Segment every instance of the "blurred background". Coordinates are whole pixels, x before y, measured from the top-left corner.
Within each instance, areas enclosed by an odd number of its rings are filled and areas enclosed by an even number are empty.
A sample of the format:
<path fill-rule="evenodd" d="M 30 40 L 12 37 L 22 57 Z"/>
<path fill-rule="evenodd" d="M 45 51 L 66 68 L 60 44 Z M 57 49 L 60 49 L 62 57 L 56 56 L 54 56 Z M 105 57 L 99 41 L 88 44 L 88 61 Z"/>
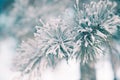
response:
<path fill-rule="evenodd" d="M 12 64 L 12 60 L 14 56 L 16 53 L 16 49 L 20 44 L 22 40 L 24 41 L 28 39 L 29 38 L 33 38 L 33 34 L 35 31 L 35 26 L 38 25 L 39 25 L 39 19 L 44 19 L 42 20 L 46 21 L 53 17 L 57 17 L 67 10 L 70 14 L 74 3 L 74 0 L 0 0 L 0 80 L 13 80 L 13 77 L 20 74 L 17 72 L 13 72 L 11 69 Z M 98 61 L 96 63 L 92 63 L 84 65 L 79 66 L 79 63 L 74 62 L 76 61 L 71 61 L 70 65 L 66 65 L 68 64 L 64 62 L 60 63 L 60 64 L 54 72 L 50 70 L 46 70 L 43 77 L 44 77 L 44 80 L 79 80 L 80 77 L 81 79 L 82 80 L 120 80 L 120 62 L 118 53 L 119 55 L 120 53 L 120 26 L 118 26 L 119 28 L 117 32 L 113 36 L 113 48 L 115 48 L 114 51 L 111 52 L 111 54 L 108 54 L 103 57 Z M 111 0 L 114 1 L 118 4 L 115 10 L 115 13 L 120 16 L 120 0 Z M 87 3 L 91 2 L 89 1 L 91 0 L 80 0 L 80 4 Z"/>

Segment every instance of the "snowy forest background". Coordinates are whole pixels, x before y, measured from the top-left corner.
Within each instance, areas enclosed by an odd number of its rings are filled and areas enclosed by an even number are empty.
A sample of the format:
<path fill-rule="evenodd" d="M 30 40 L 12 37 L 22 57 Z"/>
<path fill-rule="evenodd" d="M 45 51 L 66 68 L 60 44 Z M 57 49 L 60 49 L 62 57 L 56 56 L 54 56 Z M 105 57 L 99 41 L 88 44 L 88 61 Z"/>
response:
<path fill-rule="evenodd" d="M 72 8 L 74 5 L 74 0 L 0 0 L 0 80 L 13 80 L 14 77 L 19 75 L 19 72 L 16 72 L 12 71 L 11 66 L 12 68 L 12 60 L 16 53 L 16 49 L 21 42 L 33 37 L 33 33 L 35 32 L 35 26 L 38 25 L 39 25 L 39 19 L 42 19 L 47 22 L 47 20 L 48 20 L 54 17 L 55 18 L 64 13 L 66 13 L 66 15 L 65 17 L 73 15 L 73 11 Z M 79 63 L 75 62 L 77 61 L 72 60 L 69 65 L 64 61 L 60 62 L 56 69 L 54 71 L 50 69 L 45 70 L 43 74 L 43 80 L 77 80 L 80 78 L 82 78 L 82 80 L 120 80 L 120 56 L 120 31 L 118 31 L 113 37 L 115 41 L 114 47 L 119 55 L 109 54 L 108 53 L 95 63 L 87 64 L 83 66 L 79 66 Z M 116 8 L 115 9 L 116 14 L 120 16 L 120 0 L 112 0 L 110 1 L 114 1 L 118 4 Z M 87 3 L 86 4 L 91 2 L 91 0 L 85 0 L 80 0 L 81 8 L 83 3 Z M 97 0 L 92 0 L 93 1 L 99 1 Z M 79 71 L 79 67 L 81 68 Z"/>

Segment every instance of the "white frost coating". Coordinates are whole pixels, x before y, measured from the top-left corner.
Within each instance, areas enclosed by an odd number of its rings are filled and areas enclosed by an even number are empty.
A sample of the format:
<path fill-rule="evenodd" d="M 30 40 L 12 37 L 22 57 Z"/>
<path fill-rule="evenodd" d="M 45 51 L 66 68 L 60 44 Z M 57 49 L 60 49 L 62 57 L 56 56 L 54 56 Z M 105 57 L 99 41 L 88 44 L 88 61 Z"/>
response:
<path fill-rule="evenodd" d="M 120 17 L 118 16 L 113 16 L 112 18 L 108 20 L 104 23 L 103 24 L 102 26 L 105 26 L 106 30 L 110 32 L 112 34 L 114 34 L 117 30 L 117 26 L 120 25 Z"/>
<path fill-rule="evenodd" d="M 36 31 L 35 35 L 34 33 L 35 37 L 34 39 L 30 39 L 26 42 L 23 41 L 20 47 L 17 51 L 18 53 L 14 61 L 14 67 L 18 70 L 22 71 L 24 73 L 22 74 L 28 73 L 32 75 L 37 76 L 41 75 L 41 71 L 44 71 L 44 67 L 45 69 L 49 64 L 49 66 L 57 64 L 59 60 L 66 59 L 66 60 L 71 56 L 74 43 L 72 37 L 72 36 L 69 31 L 65 26 L 60 19 L 52 19 L 47 23 L 46 24 L 41 21 L 42 22 L 42 26 L 36 26 L 37 33 Z M 30 77 L 32 77 L 31 75 Z M 32 78 L 30 79 L 32 80 Z"/>
<path fill-rule="evenodd" d="M 97 60 L 95 59 L 100 57 L 99 56 L 103 54 L 105 49 L 108 48 L 109 44 L 109 40 L 108 40 L 114 31 L 109 31 L 110 27 L 111 27 L 115 30 L 117 29 L 115 28 L 119 25 L 120 18 L 114 14 L 113 10 L 115 6 L 114 7 L 114 3 L 109 2 L 109 0 L 103 0 L 105 1 L 93 2 L 93 1 L 89 4 L 84 4 L 83 9 L 81 9 L 80 11 L 78 2 L 77 1 L 77 6 L 75 10 L 73 11 L 70 8 L 70 12 L 72 12 L 72 13 L 67 16 L 66 17 L 67 11 L 64 15 L 63 13 L 63 17 L 55 18 L 50 19 L 50 20 L 45 23 L 40 19 L 41 25 L 42 26 L 36 26 L 36 33 L 34 33 L 34 39 L 29 39 L 28 41 L 24 42 L 23 41 L 21 45 L 18 49 L 18 54 L 16 57 L 14 65 L 15 69 L 16 69 L 22 72 L 22 77 L 24 77 L 24 75 L 28 75 L 28 79 L 29 78 L 32 80 L 37 76 L 40 78 L 41 78 L 41 72 L 43 72 L 48 66 L 52 66 L 52 68 L 55 68 L 59 61 L 63 60 L 63 59 L 69 62 L 69 59 L 74 58 L 81 62 L 82 63 L 86 63 L 89 61 Z"/>
<path fill-rule="evenodd" d="M 98 2 L 91 1 L 90 4 L 83 4 L 83 8 L 82 9 L 78 9 L 78 7 L 75 7 L 77 15 L 76 13 L 76 23 L 74 28 L 75 34 L 76 32 L 75 38 L 76 42 L 80 42 L 79 44 L 77 43 L 77 44 L 79 48 L 75 48 L 79 50 L 74 50 L 78 52 L 76 52 L 77 57 L 80 56 L 78 57 L 82 60 L 80 61 L 86 62 L 90 60 L 95 60 L 92 58 L 96 58 L 96 56 L 97 56 L 103 52 L 102 47 L 103 47 L 109 43 L 107 42 L 109 37 L 113 35 L 117 30 L 117 26 L 119 26 L 120 24 L 120 17 L 114 14 L 114 8 L 116 7 L 116 3 L 115 2 L 111 2 L 108 0 L 106 0 L 102 1 L 102 0 Z"/>

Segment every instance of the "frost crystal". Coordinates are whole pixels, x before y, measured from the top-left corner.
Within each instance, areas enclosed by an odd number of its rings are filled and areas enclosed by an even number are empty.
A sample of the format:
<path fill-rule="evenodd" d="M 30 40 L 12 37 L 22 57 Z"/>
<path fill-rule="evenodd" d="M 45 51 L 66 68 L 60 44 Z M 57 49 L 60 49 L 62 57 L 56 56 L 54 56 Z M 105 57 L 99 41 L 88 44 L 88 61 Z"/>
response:
<path fill-rule="evenodd" d="M 42 27 L 37 26 L 36 29 L 37 29 L 37 33 L 35 33 L 35 36 L 39 42 L 40 43 L 38 43 L 41 50 L 42 55 L 43 54 L 52 60 L 52 62 L 54 62 L 56 58 L 61 59 L 63 58 L 68 59 L 72 53 L 73 47 L 73 37 L 71 35 L 69 29 L 65 26 L 67 25 L 62 24 L 65 23 L 59 19 L 55 19 L 54 21 L 54 19 L 49 22 L 51 23 L 46 23 L 45 25 L 44 22 Z"/>
<path fill-rule="evenodd" d="M 26 42 L 22 42 L 21 46 L 20 47 L 17 52 L 19 52 L 18 53 L 15 59 L 14 66 L 17 70 L 22 71 L 24 73 L 30 73 L 32 74 L 36 69 L 38 72 L 38 74 L 45 68 L 48 66 L 50 66 L 54 67 L 57 63 L 59 61 L 63 59 L 64 59 L 68 60 L 72 54 L 73 52 L 73 47 L 74 43 L 73 40 L 73 36 L 69 33 L 71 33 L 69 29 L 63 24 L 64 22 L 62 20 L 58 19 L 52 19 L 47 23 L 45 24 L 40 20 L 42 24 L 42 26 L 36 26 L 37 33 L 34 33 L 34 40 L 30 39 Z"/>
<path fill-rule="evenodd" d="M 116 5 L 116 4 L 111 2 L 108 0 L 107 0 L 96 2 L 91 1 L 91 3 L 89 4 L 85 4 L 83 5 L 83 9 L 80 9 L 79 7 L 80 5 L 78 4 L 78 0 L 77 0 L 76 7 L 75 5 L 76 13 L 76 28 L 75 26 L 74 30 L 76 33 L 76 35 L 75 40 L 77 44 L 76 47 L 80 47 L 75 49 L 76 52 L 74 53 L 77 55 L 76 57 L 81 59 L 82 62 L 86 62 L 90 60 L 95 60 L 93 59 L 102 52 L 103 52 L 103 49 L 102 49 L 104 44 L 107 43 L 108 38 L 114 33 L 115 33 L 116 30 L 118 25 L 120 25 L 120 19 L 116 14 L 115 16 L 113 8 L 114 9 Z"/>
<path fill-rule="evenodd" d="M 18 48 L 20 49 L 17 49 L 18 54 L 16 56 L 14 63 L 14 67 L 18 70 L 23 72 L 26 73 L 30 72 L 36 65 L 36 64 L 39 65 L 40 64 L 39 61 L 41 60 L 42 56 L 42 54 L 40 54 L 40 51 L 37 45 L 37 41 L 35 40 L 30 39 L 26 42 L 23 41 L 20 47 Z"/>
<path fill-rule="evenodd" d="M 80 9 L 79 0 L 76 0 L 75 13 L 72 9 L 71 12 L 74 12 L 68 15 L 65 13 L 66 14 L 61 17 L 63 18 L 52 19 L 46 23 L 45 23 L 41 20 L 40 19 L 41 25 L 42 26 L 36 26 L 36 33 L 34 33 L 34 38 L 33 40 L 31 39 L 26 42 L 23 42 L 18 50 L 18 54 L 19 53 L 15 60 L 14 66 L 20 71 L 27 73 L 35 74 L 34 72 L 38 72 L 36 74 L 39 75 L 39 74 L 45 67 L 49 65 L 54 67 L 58 62 L 59 61 L 63 59 L 69 60 L 69 58 L 74 58 L 74 57 L 81 61 L 81 63 L 86 63 L 86 62 L 95 60 L 98 56 L 104 53 L 104 48 L 105 50 L 109 46 L 109 41 L 111 38 L 111 37 L 115 32 L 118 26 L 120 26 L 120 17 L 114 14 L 114 9 L 116 5 L 116 4 L 107 0 L 97 2 L 93 2 L 93 1 L 89 4 L 84 4 L 83 9 Z"/>

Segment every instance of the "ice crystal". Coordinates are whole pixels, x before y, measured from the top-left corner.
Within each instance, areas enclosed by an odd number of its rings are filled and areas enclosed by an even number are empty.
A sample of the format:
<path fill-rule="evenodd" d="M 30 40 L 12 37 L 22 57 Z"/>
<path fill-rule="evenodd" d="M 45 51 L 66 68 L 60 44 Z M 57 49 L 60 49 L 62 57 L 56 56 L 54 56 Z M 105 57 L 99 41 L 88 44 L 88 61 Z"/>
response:
<path fill-rule="evenodd" d="M 75 4 L 76 14 L 76 25 L 74 29 L 76 33 L 75 42 L 76 40 L 77 46 L 78 47 L 80 47 L 75 49 L 78 49 L 74 51 L 76 51 L 77 58 L 81 58 L 79 59 L 83 62 L 86 62 L 90 60 L 94 60 L 95 57 L 99 55 L 99 54 L 103 52 L 103 45 L 108 42 L 109 39 L 112 34 L 115 33 L 116 30 L 118 25 L 120 25 L 120 18 L 116 15 L 114 13 L 114 9 L 116 5 L 116 3 L 112 2 L 111 2 L 108 0 L 107 0 L 96 2 L 91 1 L 90 4 L 84 4 L 82 9 L 80 9 L 79 1 L 77 0 L 76 1 L 76 6 Z"/>
<path fill-rule="evenodd" d="M 54 20 L 50 21 L 50 23 L 45 24 L 44 23 L 42 27 L 37 26 L 36 29 L 37 27 L 37 33 L 35 33 L 35 38 L 36 36 L 38 41 L 39 40 L 40 47 L 42 55 L 43 54 L 45 54 L 45 56 L 49 57 L 53 57 L 50 59 L 52 59 L 56 58 L 61 59 L 63 58 L 68 59 L 72 53 L 73 47 L 73 38 L 71 34 L 70 33 L 70 32 L 66 26 L 67 25 L 62 24 L 65 23 L 59 19 L 54 19 L 56 20 L 52 19 Z M 54 61 L 56 60 L 51 60 Z"/>
<path fill-rule="evenodd" d="M 17 50 L 18 54 L 17 54 L 14 62 L 14 66 L 17 70 L 27 73 L 33 68 L 35 67 L 33 66 L 37 65 L 34 63 L 38 63 L 39 65 L 39 60 L 41 60 L 42 54 L 41 56 L 40 51 L 37 46 L 37 41 L 35 40 L 29 39 L 29 40 L 25 42 L 23 41 L 21 45 Z"/>
<path fill-rule="evenodd" d="M 55 19 L 48 20 L 48 21 L 49 22 L 45 23 L 40 19 L 41 24 L 40 26 L 36 26 L 36 33 L 34 33 L 34 38 L 33 40 L 31 39 L 26 42 L 23 42 L 18 50 L 18 55 L 15 60 L 15 65 L 14 65 L 18 70 L 23 72 L 24 73 L 29 73 L 34 74 L 34 71 L 40 73 L 42 69 L 49 65 L 54 67 L 58 62 L 59 61 L 63 59 L 68 60 L 70 59 L 68 58 L 74 58 L 74 57 L 81 61 L 81 63 L 86 63 L 86 62 L 95 60 L 99 55 L 103 54 L 105 49 L 110 46 L 109 43 L 111 36 L 118 30 L 116 30 L 119 25 L 120 27 L 120 17 L 114 14 L 114 9 L 116 5 L 117 4 L 108 0 L 107 0 L 96 2 L 91 1 L 91 3 L 89 4 L 84 4 L 82 9 L 80 9 L 79 0 L 76 0 L 75 11 L 71 9 L 70 14 L 67 12 L 59 18 Z"/>
<path fill-rule="evenodd" d="M 48 66 L 52 66 L 54 69 L 54 67 L 58 62 L 59 61 L 63 59 L 68 60 L 72 54 L 73 52 L 73 47 L 74 43 L 73 40 L 73 36 L 69 33 L 71 33 L 64 23 L 61 19 L 53 19 L 46 23 L 42 23 L 44 22 L 40 20 L 40 21 L 42 24 L 42 26 L 36 26 L 36 33 L 34 33 L 34 39 L 29 39 L 29 40 L 25 42 L 23 41 L 21 45 L 18 49 L 17 51 L 18 53 L 16 56 L 14 63 L 14 66 L 17 70 L 22 72 L 23 73 L 28 73 L 32 74 L 36 70 L 38 71 L 38 75 L 40 75 L 40 72 L 45 68 Z"/>

